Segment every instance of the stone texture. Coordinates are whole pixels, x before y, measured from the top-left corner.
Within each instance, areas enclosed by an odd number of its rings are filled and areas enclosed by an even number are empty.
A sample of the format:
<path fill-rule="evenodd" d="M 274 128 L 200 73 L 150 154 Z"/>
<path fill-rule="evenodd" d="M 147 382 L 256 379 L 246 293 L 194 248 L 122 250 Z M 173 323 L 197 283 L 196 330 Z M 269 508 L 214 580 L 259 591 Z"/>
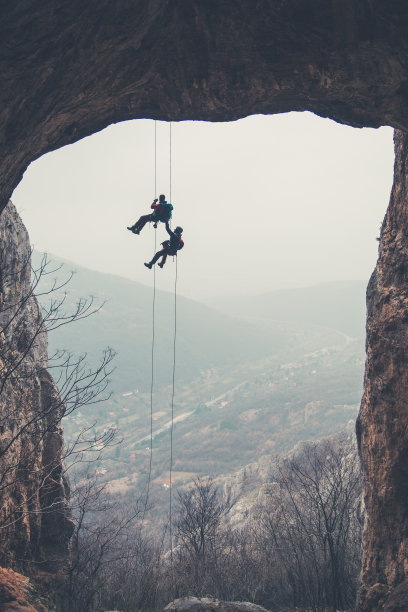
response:
<path fill-rule="evenodd" d="M 25 577 L 11 570 L 0 568 L 0 612 L 47 612 L 48 608 L 41 600 L 30 581 Z"/>
<path fill-rule="evenodd" d="M 37 303 L 30 290 L 31 255 L 27 232 L 10 201 L 0 217 L 0 469 L 0 564 L 16 569 L 42 580 L 53 579 L 62 570 L 67 560 L 69 540 L 72 528 L 66 504 L 68 487 L 63 475 L 62 458 L 63 442 L 60 421 L 63 414 L 63 408 L 56 386 L 47 369 L 47 338 L 43 332 L 36 334 L 37 329 L 42 330 L 42 322 Z"/>
<path fill-rule="evenodd" d="M 385 599 L 384 604 L 384 612 L 406 612 L 408 609 L 408 581 L 406 580 L 393 590 L 390 596 Z"/>
<path fill-rule="evenodd" d="M 170 612 L 174 611 L 185 612 L 266 612 L 266 609 L 261 606 L 248 602 L 226 602 L 211 598 L 184 597 L 175 600 L 167 605 L 164 609 L 164 612 Z"/>
<path fill-rule="evenodd" d="M 398 131 L 395 134 L 395 160 L 394 179 L 389 208 L 382 227 L 378 262 L 369 284 L 367 292 L 367 356 L 364 394 L 357 426 L 359 449 L 365 475 L 365 499 L 367 518 L 364 541 L 363 572 L 359 610 L 382 610 L 386 598 L 394 588 L 408 578 L 408 375 L 408 151 L 408 135 Z"/>

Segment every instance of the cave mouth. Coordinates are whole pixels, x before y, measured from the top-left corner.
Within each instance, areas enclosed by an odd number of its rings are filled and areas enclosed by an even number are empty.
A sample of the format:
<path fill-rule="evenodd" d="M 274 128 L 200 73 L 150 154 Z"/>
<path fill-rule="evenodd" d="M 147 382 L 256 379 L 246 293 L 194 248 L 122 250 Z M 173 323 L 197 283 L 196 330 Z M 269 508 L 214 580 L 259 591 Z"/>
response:
<path fill-rule="evenodd" d="M 354 127 L 391 125 L 396 128 L 396 173 L 385 231 L 380 242 L 380 257 L 368 291 L 366 387 L 360 414 L 361 460 L 367 475 L 365 497 L 368 520 L 365 535 L 363 572 L 359 610 L 382 609 L 383 598 L 406 577 L 404 538 L 406 509 L 406 492 L 393 491 L 386 477 L 394 456 L 405 444 L 407 369 L 404 362 L 406 329 L 406 279 L 400 279 L 407 253 L 406 174 L 408 150 L 407 129 L 407 42 L 408 13 L 405 2 L 363 1 L 306 3 L 296 0 L 256 2 L 218 2 L 124 2 L 57 3 L 46 1 L 37 5 L 10 1 L 2 17 L 2 74 L 5 85 L 1 90 L 2 159 L 0 212 L 4 208 L 30 162 L 46 152 L 77 141 L 115 122 L 144 117 L 222 121 L 259 113 L 270 114 L 306 109 Z M 381 209 L 371 229 L 367 217 L 361 229 L 361 241 L 349 229 L 358 226 L 353 208 L 343 207 L 350 194 L 341 191 L 344 178 L 339 168 L 324 201 L 341 193 L 341 201 L 332 212 L 330 230 L 323 226 L 323 214 L 312 214 L 313 190 L 306 210 L 305 188 L 296 198 L 307 212 L 301 232 L 294 234 L 294 220 L 301 214 L 290 208 L 284 196 L 275 206 L 293 213 L 281 229 L 274 214 L 273 234 L 258 207 L 273 183 L 271 173 L 257 200 L 252 190 L 238 218 L 245 220 L 243 231 L 238 233 L 236 217 L 220 223 L 220 213 L 242 176 L 227 179 L 224 162 L 218 165 L 226 189 L 216 201 L 211 191 L 203 204 L 202 224 L 211 224 L 211 253 L 218 256 L 228 273 L 244 286 L 260 276 L 263 281 L 290 261 L 298 274 L 323 268 L 324 263 L 333 272 L 337 257 L 330 257 L 332 227 L 340 227 L 339 211 L 343 209 L 348 225 L 340 231 L 336 256 L 357 263 L 364 235 L 374 246 L 389 193 L 381 201 Z M 66 170 L 58 185 L 51 182 L 52 169 L 42 182 L 53 191 L 47 211 L 40 208 L 45 195 L 34 206 L 16 201 L 37 248 L 58 252 L 67 235 L 66 258 L 78 260 L 85 246 L 94 259 L 87 264 L 107 270 L 114 251 L 122 253 L 117 267 L 123 274 L 124 260 L 137 267 L 140 253 L 124 229 L 140 204 L 135 195 L 147 178 L 128 171 L 135 178 L 128 190 L 119 191 L 117 179 L 105 184 L 108 204 L 91 189 L 86 209 L 83 205 L 83 190 L 77 181 L 77 190 L 63 205 L 60 193 L 75 182 Z M 194 244 L 196 254 L 207 254 L 208 244 L 190 228 L 200 227 L 196 214 L 190 225 L 188 215 L 196 192 L 207 194 L 209 167 L 203 178 L 188 185 L 187 172 L 183 169 L 186 198 L 174 190 L 173 199 L 186 230 L 181 279 L 188 279 L 190 264 L 205 294 L 205 277 L 226 287 L 206 256 L 195 261 L 188 245 Z M 318 262 L 307 261 L 311 240 L 316 241 L 317 227 L 328 240 L 320 245 Z M 45 243 L 27 217 L 31 209 L 47 234 L 61 238 L 53 244 Z M 243 274 L 232 254 L 243 244 L 250 273 Z M 379 168 L 371 173 L 353 202 L 358 207 Z M 297 171 L 286 182 L 285 195 L 296 185 Z M 90 181 L 91 186 L 110 177 L 109 169 Z M 85 223 L 83 210 L 90 211 L 91 196 L 95 203 L 91 218 Z M 387 491 L 387 502 L 382 508 L 377 493 Z M 248 184 L 260 185 L 259 176 L 254 172 Z M 112 221 L 108 229 L 97 224 L 100 218 Z M 390 311 L 399 325 L 387 327 Z M 100 248 L 90 242 L 91 234 L 100 238 Z M 301 256 L 293 248 L 305 239 Z M 150 201 L 152 186 L 142 199 Z M 285 242 L 279 251 L 277 236 Z M 248 230 L 251 234 L 251 245 L 247 249 Z M 270 248 L 265 258 L 261 245 Z M 175 185 L 181 185 L 175 169 Z M 345 158 L 352 160 L 351 148 Z"/>
<path fill-rule="evenodd" d="M 187 245 L 181 261 L 185 281 L 179 289 L 188 297 L 205 301 L 224 294 L 264 293 L 273 290 L 332 281 L 368 279 L 375 265 L 377 253 L 376 239 L 387 205 L 392 181 L 393 163 L 392 129 L 387 127 L 355 129 L 309 113 L 292 113 L 278 115 L 256 115 L 230 123 L 182 122 L 172 124 L 171 185 L 169 123 L 157 122 L 157 190 L 171 195 L 175 208 L 173 215 L 176 223 L 183 225 Z M 155 189 L 154 160 L 154 122 L 150 120 L 133 120 L 112 125 L 73 144 L 44 155 L 30 165 L 12 197 L 29 231 L 34 247 L 92 269 L 115 274 L 145 283 L 150 283 L 142 264 L 150 245 L 145 234 L 136 241 L 124 228 L 148 211 Z M 163 288 L 172 290 L 169 275 L 163 278 Z"/>

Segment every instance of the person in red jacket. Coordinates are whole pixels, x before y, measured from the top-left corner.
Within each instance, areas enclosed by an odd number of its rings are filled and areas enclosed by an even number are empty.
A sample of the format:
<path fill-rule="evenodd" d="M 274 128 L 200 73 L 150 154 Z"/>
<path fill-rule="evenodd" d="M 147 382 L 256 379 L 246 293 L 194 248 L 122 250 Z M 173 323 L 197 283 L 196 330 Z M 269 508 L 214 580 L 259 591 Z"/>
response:
<path fill-rule="evenodd" d="M 154 227 L 156 228 L 158 222 L 166 223 L 171 217 L 173 208 L 172 204 L 168 203 L 165 198 L 163 194 L 159 196 L 159 202 L 156 198 L 152 203 L 151 207 L 154 212 L 148 215 L 141 216 L 137 222 L 132 226 L 126 228 L 131 231 L 135 234 L 139 234 L 142 229 L 147 222 L 154 222 Z"/>
<path fill-rule="evenodd" d="M 162 243 L 163 249 L 157 252 L 154 256 L 150 262 L 143 264 L 150 269 L 157 261 L 162 256 L 162 261 L 158 264 L 162 269 L 165 264 L 168 255 L 177 255 L 178 250 L 182 249 L 184 245 L 181 235 L 184 230 L 179 226 L 175 228 L 174 232 L 171 230 L 167 220 L 166 225 L 166 229 L 170 237 L 170 240 L 167 240 Z"/>

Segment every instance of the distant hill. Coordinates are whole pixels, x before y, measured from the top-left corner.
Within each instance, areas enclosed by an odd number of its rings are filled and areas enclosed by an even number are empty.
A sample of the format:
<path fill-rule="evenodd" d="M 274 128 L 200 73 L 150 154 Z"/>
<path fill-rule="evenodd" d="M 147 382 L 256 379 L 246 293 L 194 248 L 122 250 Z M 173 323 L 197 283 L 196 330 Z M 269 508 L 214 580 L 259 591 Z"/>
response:
<path fill-rule="evenodd" d="M 294 322 L 302 326 L 319 325 L 335 329 L 353 337 L 359 337 L 364 335 L 365 325 L 365 294 L 367 281 L 344 281 L 324 283 L 305 288 L 281 290 L 258 295 L 244 296 L 235 296 L 218 298 L 208 302 L 212 307 L 235 316 Z"/>
<path fill-rule="evenodd" d="M 62 269 L 56 275 L 61 279 L 66 278 L 73 269 L 75 273 L 67 288 L 67 302 L 64 309 L 68 311 L 79 299 L 94 296 L 96 305 L 106 302 L 98 313 L 84 320 L 57 329 L 49 335 L 50 352 L 60 348 L 65 348 L 78 353 L 88 352 L 91 364 L 105 347 L 110 346 L 117 352 L 116 371 L 112 377 L 113 390 L 121 392 L 134 389 L 146 390 L 150 387 L 152 328 L 152 288 L 117 276 L 95 272 L 50 255 L 50 260 L 56 265 L 63 264 Z M 208 368 L 245 363 L 280 349 L 286 341 L 284 333 L 277 328 L 264 330 L 256 325 L 240 321 L 192 300 L 177 296 L 177 381 L 188 382 Z M 155 383 L 157 387 L 170 384 L 172 376 L 174 319 L 174 294 L 157 290 L 155 306 Z M 42 279 L 42 288 L 50 286 L 55 275 Z M 42 255 L 34 252 L 33 261 L 37 266 Z M 46 295 L 41 300 L 45 303 L 48 299 Z"/>
<path fill-rule="evenodd" d="M 180 296 L 177 301 L 176 393 L 174 400 L 174 480 L 182 483 L 197 474 L 218 475 L 231 472 L 267 454 L 285 452 L 300 440 L 317 439 L 340 430 L 356 415 L 361 396 L 364 364 L 363 319 L 363 283 L 338 283 L 312 288 L 279 292 L 224 303 L 226 314 Z M 53 258 L 54 264 L 65 263 L 58 275 L 62 280 L 74 268 L 76 273 L 67 287 L 67 311 L 81 298 L 93 295 L 97 303 L 106 302 L 98 313 L 85 320 L 55 330 L 49 337 L 50 349 L 65 348 L 75 352 L 88 352 L 91 363 L 103 348 L 110 346 L 117 350 L 116 370 L 112 378 L 113 395 L 107 402 L 89 406 L 64 420 L 65 439 L 75 438 L 80 429 L 92 427 L 96 421 L 98 431 L 115 426 L 123 443 L 109 451 L 94 465 L 115 490 L 131 495 L 144 479 L 149 468 L 151 352 L 152 330 L 152 288 L 115 276 L 89 270 Z M 170 440 L 174 307 L 174 294 L 156 291 L 155 364 L 152 491 L 160 498 L 165 495 Z M 43 289 L 52 284 L 53 274 L 43 279 Z M 248 320 L 234 318 L 240 314 Z"/>

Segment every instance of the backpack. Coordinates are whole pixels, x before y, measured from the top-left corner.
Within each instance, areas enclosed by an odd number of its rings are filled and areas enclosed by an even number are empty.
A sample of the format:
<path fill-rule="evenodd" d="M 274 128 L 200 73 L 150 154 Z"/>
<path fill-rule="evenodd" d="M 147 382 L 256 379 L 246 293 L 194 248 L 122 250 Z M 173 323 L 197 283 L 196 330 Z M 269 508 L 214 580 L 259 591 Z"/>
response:
<path fill-rule="evenodd" d="M 170 239 L 172 240 L 167 240 L 161 243 L 164 248 L 170 250 L 167 252 L 171 255 L 176 255 L 177 251 L 183 248 L 184 244 L 184 241 L 180 238 L 178 238 L 178 241 L 176 245 L 174 242 L 174 238 Z"/>
<path fill-rule="evenodd" d="M 169 220 L 172 216 L 172 212 L 173 208 L 172 204 L 167 202 L 160 202 L 158 206 L 158 216 L 161 221 L 165 221 Z"/>

